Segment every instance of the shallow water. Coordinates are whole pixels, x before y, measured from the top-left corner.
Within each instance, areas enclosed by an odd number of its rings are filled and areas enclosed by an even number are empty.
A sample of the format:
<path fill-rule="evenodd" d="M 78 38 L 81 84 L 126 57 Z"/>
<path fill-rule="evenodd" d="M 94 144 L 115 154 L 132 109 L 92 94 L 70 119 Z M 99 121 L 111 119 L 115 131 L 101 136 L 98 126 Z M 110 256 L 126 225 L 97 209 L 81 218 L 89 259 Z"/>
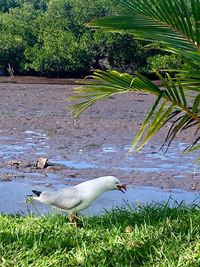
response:
<path fill-rule="evenodd" d="M 107 169 L 124 171 L 129 172 L 150 173 L 154 172 L 159 173 L 169 173 L 173 170 L 177 178 L 180 179 L 185 175 L 195 172 L 200 172 L 200 167 L 193 164 L 196 155 L 184 155 L 184 161 L 181 153 L 187 145 L 186 143 L 180 143 L 172 146 L 166 155 L 161 151 L 151 145 L 144 148 L 142 152 L 136 155 L 131 154 L 127 155 L 130 145 L 104 145 L 96 147 L 95 150 L 89 149 L 85 149 L 78 151 L 77 157 L 70 159 L 64 158 L 62 153 L 58 155 L 55 152 L 49 162 L 56 164 L 61 164 L 70 169 L 82 170 L 87 169 L 97 169 L 102 171 Z M 11 213 L 24 213 L 33 212 L 46 213 L 50 210 L 39 203 L 35 203 L 34 207 L 25 203 L 26 195 L 31 194 L 31 189 L 42 190 L 57 189 L 69 184 L 79 183 L 86 180 L 81 178 L 62 178 L 54 173 L 40 173 L 36 170 L 28 172 L 24 169 L 19 170 L 5 165 L 0 171 L 2 175 L 11 173 L 12 181 L 6 182 L 0 182 L 0 212 Z M 116 206 L 121 207 L 125 202 L 129 202 L 133 205 L 138 203 L 145 204 L 153 201 L 158 202 L 167 201 L 171 196 L 170 203 L 172 204 L 176 201 L 180 202 L 184 200 L 188 205 L 195 201 L 199 202 L 199 193 L 188 192 L 183 190 L 175 189 L 168 191 L 160 190 L 154 187 L 130 187 L 126 195 L 121 194 L 115 191 L 106 193 L 97 200 L 85 213 L 102 213 L 106 209 L 110 209 Z M 0 131 L 0 156 L 1 160 L 5 160 L 18 159 L 27 157 L 35 160 L 40 156 L 47 156 L 51 150 L 48 143 L 48 136 L 46 132 L 40 131 L 26 130 L 21 141 L 17 137 L 17 133 L 14 133 L 8 137 L 5 132 Z M 20 180 L 13 180 L 13 177 L 19 178 L 26 177 Z"/>
<path fill-rule="evenodd" d="M 111 210 L 116 207 L 126 206 L 126 203 L 134 207 L 137 207 L 137 205 L 144 205 L 152 203 L 160 203 L 164 201 L 168 201 L 171 206 L 183 202 L 187 204 L 199 203 L 200 197 L 200 193 L 190 192 L 178 189 L 174 189 L 166 191 L 164 190 L 160 190 L 154 187 L 133 187 L 129 186 L 125 195 L 118 191 L 110 191 L 105 193 L 96 200 L 91 207 L 84 211 L 83 213 L 88 214 L 100 214 L 107 210 Z M 17 214 L 15 213 L 24 214 L 33 213 L 37 215 L 46 214 L 50 212 L 58 212 L 54 209 L 52 209 L 36 201 L 34 204 L 27 204 L 26 201 L 27 195 L 30 195 L 32 189 L 39 190 L 55 190 L 61 188 L 63 188 L 63 184 L 59 183 L 55 176 L 47 178 L 45 181 L 38 183 L 38 181 L 30 180 L 15 181 L 0 183 L 0 194 L 1 198 L 0 205 L 0 212 L 8 214 Z M 76 183 L 81 182 L 81 179 L 76 179 Z M 51 188 L 49 188 L 49 182 L 51 182 Z"/>
<path fill-rule="evenodd" d="M 142 152 L 136 155 L 134 154 L 127 154 L 130 147 L 129 145 L 121 146 L 110 146 L 104 146 L 99 148 L 99 152 L 95 156 L 86 153 L 82 155 L 81 159 L 77 160 L 54 159 L 55 164 L 56 163 L 65 165 L 68 168 L 81 169 L 96 168 L 101 169 L 112 168 L 117 170 L 121 170 L 129 172 L 143 172 L 147 173 L 156 172 L 168 172 L 172 170 L 176 172 L 184 174 L 189 173 L 200 171 L 200 165 L 194 164 L 195 154 L 188 154 L 183 156 L 181 153 L 186 147 L 188 145 L 185 143 L 179 143 L 171 147 L 167 154 L 164 154 L 164 152 L 157 149 L 153 149 L 148 147 L 145 147 Z M 111 160 L 103 161 L 104 157 L 109 155 Z M 124 156 L 119 160 L 119 155 L 123 152 Z M 181 176 L 179 173 L 179 178 Z M 99 159 L 99 161 L 96 160 Z"/>
<path fill-rule="evenodd" d="M 18 138 L 17 133 L 14 132 L 14 134 L 10 136 L 7 136 L 2 130 L 0 133 L 0 155 L 1 159 L 6 160 L 8 160 L 14 157 L 20 157 L 20 155 L 28 154 L 29 153 L 37 155 L 44 155 L 47 153 L 47 149 L 49 149 L 49 147 L 47 143 L 48 138 L 46 133 L 43 131 L 36 131 L 28 130 L 24 132 L 24 136 L 23 140 L 20 141 Z"/>

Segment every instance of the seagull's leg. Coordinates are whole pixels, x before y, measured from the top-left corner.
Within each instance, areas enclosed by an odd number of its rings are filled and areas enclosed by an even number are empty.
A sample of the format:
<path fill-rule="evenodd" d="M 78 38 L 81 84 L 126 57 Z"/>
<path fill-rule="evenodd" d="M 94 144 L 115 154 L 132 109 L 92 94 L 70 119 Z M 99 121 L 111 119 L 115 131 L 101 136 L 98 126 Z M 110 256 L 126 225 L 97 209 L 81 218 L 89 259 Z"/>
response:
<path fill-rule="evenodd" d="M 75 218 L 76 226 L 79 227 L 80 225 L 80 221 L 78 215 L 78 214 L 77 212 Z"/>
<path fill-rule="evenodd" d="M 69 215 L 69 219 L 70 223 L 73 223 L 74 220 L 73 215 L 71 212 Z"/>
<path fill-rule="evenodd" d="M 69 221 L 71 225 L 75 228 L 77 228 L 78 225 L 77 224 L 76 217 L 73 216 L 73 213 L 70 213 L 69 216 Z"/>

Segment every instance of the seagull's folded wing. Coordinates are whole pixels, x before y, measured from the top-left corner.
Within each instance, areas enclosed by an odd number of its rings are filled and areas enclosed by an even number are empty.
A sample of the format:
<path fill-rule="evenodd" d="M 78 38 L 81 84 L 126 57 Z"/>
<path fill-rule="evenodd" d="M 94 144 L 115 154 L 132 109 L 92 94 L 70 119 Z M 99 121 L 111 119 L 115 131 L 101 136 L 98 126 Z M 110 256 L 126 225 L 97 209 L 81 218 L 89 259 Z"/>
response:
<path fill-rule="evenodd" d="M 70 210 L 74 208 L 80 204 L 82 202 L 81 199 L 78 189 L 71 187 L 72 188 L 67 188 L 59 190 L 55 192 L 43 192 L 41 198 L 42 198 L 42 202 L 48 205 L 56 207 L 61 209 Z"/>

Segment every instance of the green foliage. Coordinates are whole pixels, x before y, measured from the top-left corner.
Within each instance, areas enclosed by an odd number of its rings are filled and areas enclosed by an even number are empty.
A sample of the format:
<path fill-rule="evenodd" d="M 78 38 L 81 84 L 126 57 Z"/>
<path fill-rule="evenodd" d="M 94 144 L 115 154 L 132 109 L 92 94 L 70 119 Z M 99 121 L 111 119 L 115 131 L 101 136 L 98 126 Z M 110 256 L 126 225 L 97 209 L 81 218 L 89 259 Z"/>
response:
<path fill-rule="evenodd" d="M 24 57 L 24 53 L 25 49 L 33 44 L 36 39 L 37 32 L 36 32 L 34 23 L 36 18 L 37 14 L 32 4 L 26 4 L 22 7 L 18 7 L 11 9 L 9 13 L 0 14 L 0 30 L 1 28 L 0 35 L 0 65 L 6 69 L 9 62 L 13 68 L 17 71 L 20 67 L 22 61 Z"/>
<path fill-rule="evenodd" d="M 22 40 L 20 36 L 9 34 L 0 33 L 0 66 L 2 67 L 7 66 L 8 62 L 9 63 L 16 68 L 20 67 L 18 65 L 23 56 L 24 46 L 23 40 Z"/>
<path fill-rule="evenodd" d="M 85 48 L 84 42 L 78 43 L 74 36 L 71 32 L 48 30 L 50 31 L 43 32 L 40 39 L 42 46 L 36 45 L 31 49 L 27 49 L 25 52 L 26 59 L 28 59 L 30 63 L 26 63 L 24 66 L 24 70 L 29 68 L 42 73 L 44 75 L 61 75 L 65 73 L 69 73 L 72 75 L 89 71 L 91 58 L 92 56 L 90 52 L 86 46 Z"/>
<path fill-rule="evenodd" d="M 46 10 L 47 4 L 50 1 L 48 0 L 1 0 L 0 5 L 0 12 L 8 12 L 12 9 L 16 7 L 20 7 L 24 5 L 22 4 L 32 4 L 37 11 L 37 9 Z"/>
<path fill-rule="evenodd" d="M 160 71 L 173 69 L 175 70 L 180 68 L 182 64 L 181 57 L 177 56 L 176 54 L 168 55 L 162 55 L 158 54 L 160 55 L 156 55 L 147 58 L 147 62 L 150 66 L 149 65 L 149 69 L 160 70 Z"/>
<path fill-rule="evenodd" d="M 199 208 L 195 206 L 188 208 L 183 205 L 177 207 L 171 208 L 166 204 L 161 205 L 153 205 L 145 207 L 140 207 L 136 210 L 118 209 L 106 213 L 102 216 L 86 217 L 82 217 L 83 227 L 75 229 L 68 223 L 68 219 L 64 216 L 53 215 L 46 217 L 0 215 L 0 264 L 2 267 L 37 266 L 41 267 L 52 266 L 126 266 L 151 266 L 164 267 L 168 266 L 197 267 L 200 263 L 200 248 L 199 244 L 200 234 L 200 228 L 199 224 L 200 216 Z"/>
<path fill-rule="evenodd" d="M 45 75 L 58 76 L 68 75 L 73 76 L 88 74 L 93 68 L 108 69 L 114 68 L 114 69 L 132 72 L 136 70 L 143 69 L 146 64 L 146 58 L 152 54 L 129 35 L 124 35 L 101 32 L 97 32 L 87 28 L 85 24 L 98 17 L 102 17 L 121 12 L 119 8 L 115 6 L 115 0 L 110 1 L 104 0 L 48 0 L 33 1 L 29 0 L 21 0 L 11 1 L 1 1 L 0 10 L 3 10 L 0 14 L 0 41 L 1 45 L 0 56 L 1 59 L 0 64 L 5 70 L 9 62 L 17 73 L 37 73 Z M 12 35 L 14 39 L 21 39 L 14 44 L 10 37 Z"/>
<path fill-rule="evenodd" d="M 10 8 L 13 8 L 19 6 L 18 2 L 20 1 L 16 0 L 1 0 L 0 5 L 0 13 L 1 11 L 4 12 L 8 12 Z"/>

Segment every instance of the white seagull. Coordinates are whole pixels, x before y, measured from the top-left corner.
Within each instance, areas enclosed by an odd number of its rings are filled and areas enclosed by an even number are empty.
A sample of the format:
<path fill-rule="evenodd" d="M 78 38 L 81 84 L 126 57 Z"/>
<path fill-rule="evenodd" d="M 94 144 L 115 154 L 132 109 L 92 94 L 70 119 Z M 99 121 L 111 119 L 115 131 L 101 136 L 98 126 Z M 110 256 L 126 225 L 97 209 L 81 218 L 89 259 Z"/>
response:
<path fill-rule="evenodd" d="M 31 190 L 37 197 L 32 198 L 52 207 L 55 207 L 67 211 L 69 214 L 69 221 L 72 222 L 74 221 L 73 213 L 76 213 L 75 220 L 78 224 L 78 212 L 87 208 L 102 194 L 107 191 L 114 190 L 119 190 L 123 192 L 127 190 L 125 184 L 120 183 L 119 179 L 113 176 L 106 176 L 84 182 L 77 185 L 61 189 L 60 190 L 51 192 L 47 191 L 39 192 L 41 191 Z"/>

